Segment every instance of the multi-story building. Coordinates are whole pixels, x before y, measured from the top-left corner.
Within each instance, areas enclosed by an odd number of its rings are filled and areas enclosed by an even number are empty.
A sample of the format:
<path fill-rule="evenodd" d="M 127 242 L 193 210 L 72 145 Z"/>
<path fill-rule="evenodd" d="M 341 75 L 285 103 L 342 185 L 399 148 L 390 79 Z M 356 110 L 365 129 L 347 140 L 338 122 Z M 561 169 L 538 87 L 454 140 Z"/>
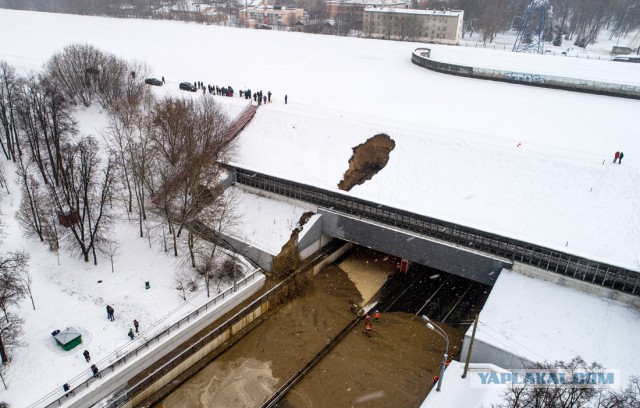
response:
<path fill-rule="evenodd" d="M 460 10 L 425 10 L 371 7 L 364 9 L 363 32 L 366 37 L 450 44 L 457 44 L 462 36 L 463 16 L 464 12 Z"/>
<path fill-rule="evenodd" d="M 362 14 L 364 9 L 374 7 L 401 8 L 407 8 L 408 5 L 407 0 L 328 0 L 325 2 L 329 19 L 334 19 L 339 16 L 342 11 L 346 10 L 353 9 L 360 13 L 360 20 L 362 20 Z"/>
<path fill-rule="evenodd" d="M 304 20 L 304 9 L 298 8 L 288 8 L 284 6 L 268 6 L 266 10 L 266 27 L 292 27 L 297 23 Z M 265 23 L 265 9 L 262 7 L 247 7 L 249 8 L 240 10 L 239 14 L 240 22 L 246 27 L 262 27 Z"/>

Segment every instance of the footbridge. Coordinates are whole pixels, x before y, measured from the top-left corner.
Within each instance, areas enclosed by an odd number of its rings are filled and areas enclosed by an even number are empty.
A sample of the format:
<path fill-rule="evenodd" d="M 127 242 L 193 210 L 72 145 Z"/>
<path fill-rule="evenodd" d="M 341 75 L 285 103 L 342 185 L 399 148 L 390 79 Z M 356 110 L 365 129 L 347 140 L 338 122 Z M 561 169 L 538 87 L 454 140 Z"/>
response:
<path fill-rule="evenodd" d="M 590 286 L 597 286 L 634 296 L 640 296 L 640 273 L 590 259 L 503 236 L 368 201 L 342 194 L 236 167 L 230 169 L 237 184 L 312 205 L 323 218 L 321 227 L 324 234 L 356 243 L 487 284 L 492 284 L 502 267 L 509 267 L 516 263 L 549 271 L 559 276 L 579 280 Z"/>

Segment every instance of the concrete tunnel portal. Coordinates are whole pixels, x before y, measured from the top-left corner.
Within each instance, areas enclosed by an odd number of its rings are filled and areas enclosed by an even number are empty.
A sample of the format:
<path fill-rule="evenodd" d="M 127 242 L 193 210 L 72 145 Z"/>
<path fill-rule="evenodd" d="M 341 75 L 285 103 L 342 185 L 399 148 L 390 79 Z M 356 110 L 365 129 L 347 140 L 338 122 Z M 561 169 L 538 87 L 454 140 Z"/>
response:
<path fill-rule="evenodd" d="M 321 231 L 323 235 L 347 241 L 423 265 L 435 269 L 455 275 L 487 285 L 492 287 L 503 268 L 512 269 L 512 262 L 508 260 L 423 236 L 399 229 L 322 208 L 318 208 L 317 213 L 321 215 Z"/>

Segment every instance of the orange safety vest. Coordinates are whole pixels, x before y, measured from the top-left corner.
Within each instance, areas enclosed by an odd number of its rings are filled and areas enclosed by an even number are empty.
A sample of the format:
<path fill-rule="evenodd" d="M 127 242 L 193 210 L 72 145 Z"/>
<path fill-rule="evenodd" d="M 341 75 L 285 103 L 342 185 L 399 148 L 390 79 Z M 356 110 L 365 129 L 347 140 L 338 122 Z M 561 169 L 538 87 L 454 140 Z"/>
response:
<path fill-rule="evenodd" d="M 378 313 L 377 311 L 374 316 L 375 319 L 379 319 L 380 315 L 379 311 Z"/>

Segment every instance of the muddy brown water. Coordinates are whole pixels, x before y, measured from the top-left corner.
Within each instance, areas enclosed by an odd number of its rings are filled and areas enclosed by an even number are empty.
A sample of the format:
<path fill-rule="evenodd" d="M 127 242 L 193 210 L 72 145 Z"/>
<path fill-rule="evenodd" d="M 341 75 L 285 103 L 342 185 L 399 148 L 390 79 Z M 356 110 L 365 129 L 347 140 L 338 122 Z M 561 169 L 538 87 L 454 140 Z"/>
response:
<path fill-rule="evenodd" d="M 230 349 L 180 387 L 157 406 L 166 408 L 195 407 L 258 407 L 319 351 L 343 328 L 353 319 L 350 304 L 363 304 L 361 293 L 349 276 L 356 274 L 364 293 L 372 293 L 371 281 L 381 286 L 383 277 L 395 267 L 395 260 L 356 256 L 315 276 L 303 290 L 300 296 L 282 307 Z M 444 347 L 443 340 L 427 328 L 420 319 L 409 313 L 395 312 L 382 315 L 379 323 L 373 323 L 372 336 L 366 337 L 362 326 L 352 331 L 286 395 L 281 407 L 417 407 L 428 391 L 433 377 L 439 368 Z M 443 325 L 453 345 L 459 350 L 463 333 Z M 371 280 L 364 279 L 367 269 L 372 271 Z"/>

